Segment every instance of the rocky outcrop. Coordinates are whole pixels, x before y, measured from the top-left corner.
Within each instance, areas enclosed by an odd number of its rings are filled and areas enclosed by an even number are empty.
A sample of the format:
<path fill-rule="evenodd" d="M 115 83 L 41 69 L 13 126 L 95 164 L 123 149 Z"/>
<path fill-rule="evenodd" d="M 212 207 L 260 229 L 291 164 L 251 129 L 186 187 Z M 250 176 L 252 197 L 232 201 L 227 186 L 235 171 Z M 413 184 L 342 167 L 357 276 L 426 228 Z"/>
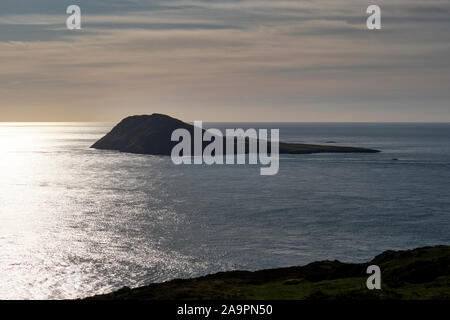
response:
<path fill-rule="evenodd" d="M 194 131 L 194 126 L 166 115 L 160 114 L 153 114 L 151 115 L 130 116 L 124 119 L 118 124 L 106 135 L 94 144 L 91 148 L 109 150 L 115 150 L 123 152 L 142 154 L 161 155 L 170 155 L 172 148 L 179 142 L 170 140 L 173 131 L 180 128 L 188 130 L 193 137 Z M 280 154 L 298 154 L 321 153 L 369 153 L 380 152 L 377 150 L 353 147 L 329 146 L 291 143 L 280 143 L 279 148 Z M 203 142 L 203 149 L 206 145 L 210 142 Z"/>

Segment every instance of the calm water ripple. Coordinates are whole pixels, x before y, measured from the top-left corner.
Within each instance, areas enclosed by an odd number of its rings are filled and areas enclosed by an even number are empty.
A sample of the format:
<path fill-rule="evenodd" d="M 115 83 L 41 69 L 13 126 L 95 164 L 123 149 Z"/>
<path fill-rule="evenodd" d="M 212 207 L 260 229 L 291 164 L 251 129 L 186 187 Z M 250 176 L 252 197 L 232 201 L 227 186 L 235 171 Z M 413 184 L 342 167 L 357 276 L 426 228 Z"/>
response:
<path fill-rule="evenodd" d="M 337 259 L 356 262 L 368 259 L 384 250 L 450 243 L 450 124 L 258 124 L 264 128 L 280 128 L 281 140 L 314 143 L 334 141 L 338 144 L 382 149 L 380 154 L 303 155 L 281 156 L 280 174 L 270 177 L 260 177 L 258 166 L 174 166 L 169 158 L 93 150 L 88 147 L 111 128 L 109 124 L 63 123 L 59 124 L 0 124 L 0 299 L 56 299 L 82 297 L 105 292 L 125 286 L 137 286 L 178 277 L 188 277 L 232 269 L 258 269 L 302 264 L 321 259 Z M 239 127 L 243 124 L 212 124 L 218 128 Z"/>

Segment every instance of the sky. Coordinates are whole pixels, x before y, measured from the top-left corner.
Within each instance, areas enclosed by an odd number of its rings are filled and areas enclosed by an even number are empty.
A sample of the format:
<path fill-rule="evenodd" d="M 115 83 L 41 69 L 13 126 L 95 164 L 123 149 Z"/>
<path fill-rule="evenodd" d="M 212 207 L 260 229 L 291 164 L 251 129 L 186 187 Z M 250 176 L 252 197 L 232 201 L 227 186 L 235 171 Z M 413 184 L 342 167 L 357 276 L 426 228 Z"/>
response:
<path fill-rule="evenodd" d="M 138 114 L 164 113 L 186 121 L 339 122 L 450 122 L 450 0 L 371 0 L 310 0 L 306 1 L 272 0 L 147 0 L 0 0 L 0 121 L 117 121 L 126 116 Z M 81 7 L 82 30 L 66 29 L 66 8 L 73 3 Z M 382 15 L 382 30 L 366 29 L 367 7 L 372 4 L 380 5 Z"/>

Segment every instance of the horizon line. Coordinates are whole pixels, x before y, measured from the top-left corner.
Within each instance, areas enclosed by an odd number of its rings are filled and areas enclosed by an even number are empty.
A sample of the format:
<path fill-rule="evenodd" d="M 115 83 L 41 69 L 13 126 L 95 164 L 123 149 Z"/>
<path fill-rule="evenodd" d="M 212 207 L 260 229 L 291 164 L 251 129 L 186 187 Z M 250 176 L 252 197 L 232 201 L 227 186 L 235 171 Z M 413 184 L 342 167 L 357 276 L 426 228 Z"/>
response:
<path fill-rule="evenodd" d="M 422 124 L 420 123 L 429 124 L 450 124 L 450 121 L 216 121 L 194 120 L 187 120 L 180 120 L 188 123 L 192 123 L 195 121 L 201 121 L 204 123 L 262 123 L 272 123 L 295 124 L 299 123 L 306 124 L 308 123 L 313 124 L 339 123 L 346 124 Z M 50 123 L 48 124 L 67 123 L 118 123 L 123 119 L 115 121 L 0 121 L 0 124 L 17 123 L 29 124 L 36 123 Z"/>

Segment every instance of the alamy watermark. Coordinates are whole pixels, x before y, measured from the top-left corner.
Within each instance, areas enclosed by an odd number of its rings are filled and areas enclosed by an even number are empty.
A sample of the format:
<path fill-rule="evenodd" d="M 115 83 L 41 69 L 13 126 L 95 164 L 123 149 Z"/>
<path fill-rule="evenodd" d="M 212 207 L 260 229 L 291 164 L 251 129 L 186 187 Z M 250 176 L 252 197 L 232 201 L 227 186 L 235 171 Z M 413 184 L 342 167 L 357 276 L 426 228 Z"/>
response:
<path fill-rule="evenodd" d="M 366 24 L 368 30 L 379 30 L 382 28 L 381 25 L 381 8 L 377 5 L 371 5 L 367 8 L 366 13 L 371 15 L 367 18 Z"/>
<path fill-rule="evenodd" d="M 371 274 L 368 278 L 366 282 L 366 285 L 369 290 L 375 290 L 373 289 L 380 290 L 381 288 L 381 271 L 379 266 L 375 265 L 369 265 L 366 271 L 367 274 Z"/>
<path fill-rule="evenodd" d="M 223 165 L 246 164 L 248 159 L 248 164 L 254 165 L 259 163 L 264 166 L 260 168 L 260 175 L 274 175 L 278 173 L 279 169 L 279 129 L 270 129 L 270 139 L 268 136 L 268 129 L 225 129 L 225 136 L 219 129 L 211 128 L 203 131 L 203 121 L 194 121 L 194 137 L 192 138 L 190 130 L 184 129 L 177 129 L 172 132 L 171 140 L 179 143 L 174 146 L 171 153 L 172 162 L 177 165 L 184 164 L 194 164 L 198 165 L 205 164 L 210 165 L 214 164 Z"/>
<path fill-rule="evenodd" d="M 71 5 L 67 7 L 66 13 L 71 15 L 67 18 L 66 23 L 67 29 L 72 30 L 80 30 L 81 28 L 81 8 L 77 5 Z"/>
<path fill-rule="evenodd" d="M 81 8 L 77 5 L 71 5 L 67 7 L 66 13 L 71 15 L 66 19 L 66 25 L 68 30 L 81 30 Z M 381 30 L 381 8 L 377 5 L 369 5 L 367 8 L 366 13 L 371 15 L 367 18 L 366 23 L 367 29 L 372 30 Z"/>

